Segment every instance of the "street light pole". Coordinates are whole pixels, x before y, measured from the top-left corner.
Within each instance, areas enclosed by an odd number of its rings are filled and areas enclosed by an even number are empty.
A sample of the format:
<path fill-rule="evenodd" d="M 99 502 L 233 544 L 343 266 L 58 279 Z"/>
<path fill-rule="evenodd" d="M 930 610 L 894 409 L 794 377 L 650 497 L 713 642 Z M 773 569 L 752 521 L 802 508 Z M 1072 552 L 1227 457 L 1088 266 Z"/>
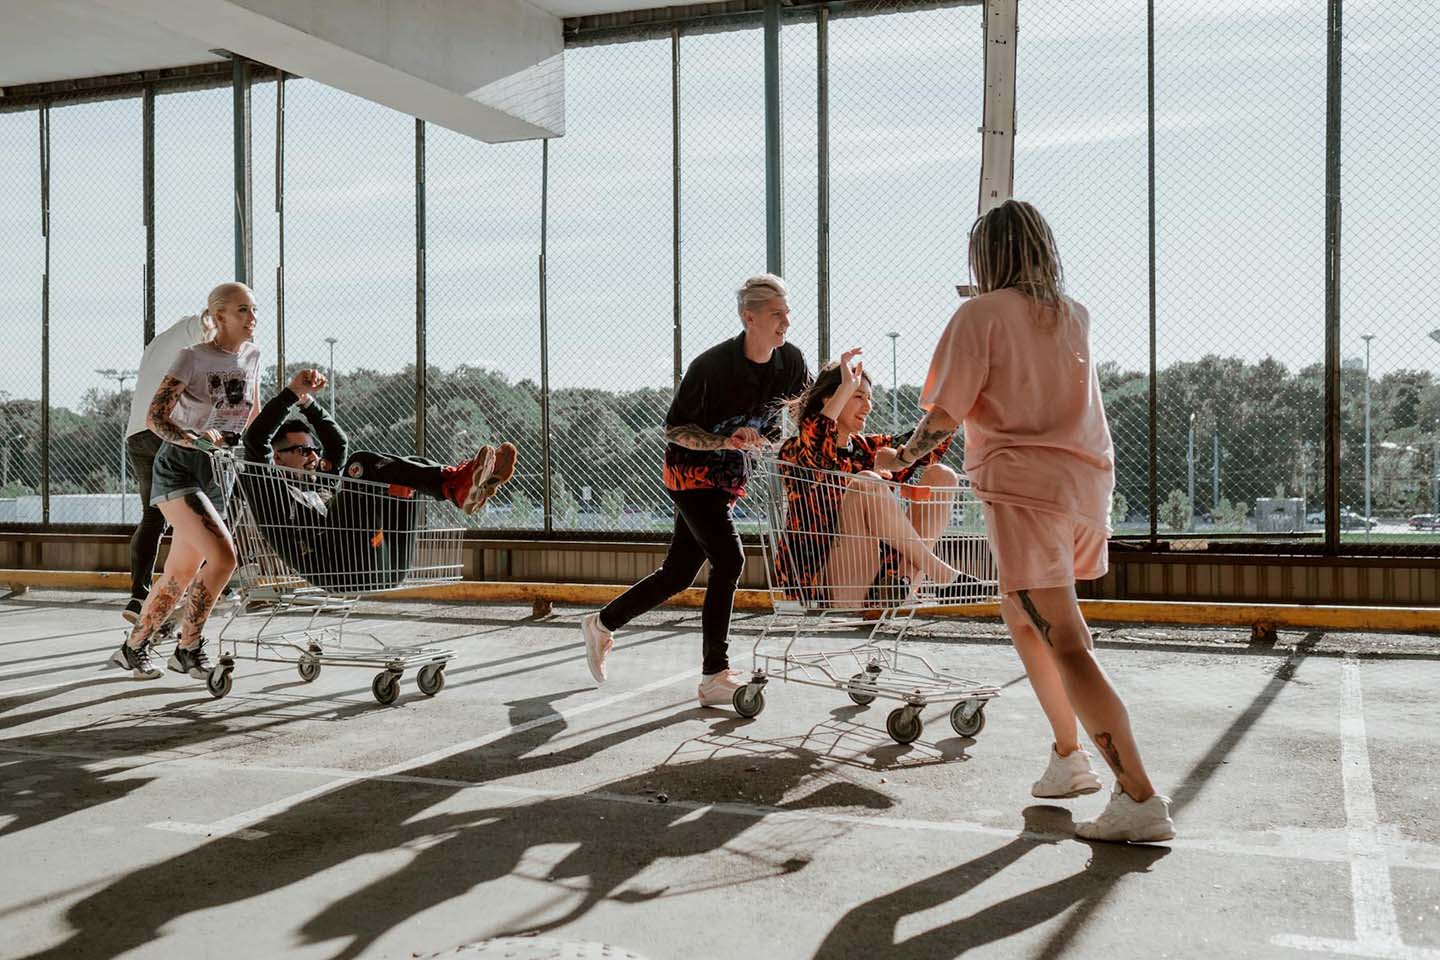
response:
<path fill-rule="evenodd" d="M 126 435 L 127 418 L 121 429 L 119 454 L 120 470 L 119 492 L 120 496 L 120 521 L 122 525 L 126 523 L 126 501 L 128 494 Z M 123 393 L 125 381 L 137 377 L 138 370 L 116 370 L 112 368 L 95 369 L 96 373 L 107 379 L 116 380 L 118 392 Z"/>
<path fill-rule="evenodd" d="M 1365 367 L 1364 448 L 1364 522 L 1367 544 L 1370 540 L 1371 516 L 1371 386 L 1370 365 L 1371 343 L 1375 335 L 1366 334 L 1361 337 L 1365 344 Z"/>
<path fill-rule="evenodd" d="M 334 351 L 335 344 L 338 342 L 338 338 L 332 336 L 324 338 L 329 346 L 329 361 L 327 369 L 327 379 L 329 383 L 330 401 L 330 416 L 338 418 L 335 401 Z"/>
<path fill-rule="evenodd" d="M 891 426 L 892 432 L 897 432 L 899 424 L 898 417 L 898 391 L 897 368 L 897 347 L 899 332 L 893 331 L 886 334 L 892 341 L 892 369 L 891 392 Z"/>
<path fill-rule="evenodd" d="M 1193 520 L 1195 513 L 1194 487 L 1195 483 L 1195 462 L 1194 439 L 1195 414 L 1192 412 L 1189 417 L 1189 425 L 1187 447 L 1188 487 L 1189 508 L 1191 516 L 1191 525 L 1193 528 Z"/>

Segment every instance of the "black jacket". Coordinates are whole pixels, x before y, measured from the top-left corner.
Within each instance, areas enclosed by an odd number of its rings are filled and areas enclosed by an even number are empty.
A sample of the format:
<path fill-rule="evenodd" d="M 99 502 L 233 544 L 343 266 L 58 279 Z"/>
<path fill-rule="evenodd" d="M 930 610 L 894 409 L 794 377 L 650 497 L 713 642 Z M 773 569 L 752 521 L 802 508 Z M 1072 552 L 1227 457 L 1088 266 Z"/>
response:
<path fill-rule="evenodd" d="M 299 402 L 297 395 L 287 387 L 283 389 L 264 406 L 245 431 L 243 441 L 246 460 L 253 463 L 271 463 L 272 444 L 280 428 L 289 417 L 290 408 Z M 323 449 L 322 459 L 328 463 L 330 472 L 337 472 L 346 461 L 348 443 L 344 432 L 330 417 L 322 405 L 312 399 L 311 404 L 299 408 L 300 415 L 307 423 Z"/>

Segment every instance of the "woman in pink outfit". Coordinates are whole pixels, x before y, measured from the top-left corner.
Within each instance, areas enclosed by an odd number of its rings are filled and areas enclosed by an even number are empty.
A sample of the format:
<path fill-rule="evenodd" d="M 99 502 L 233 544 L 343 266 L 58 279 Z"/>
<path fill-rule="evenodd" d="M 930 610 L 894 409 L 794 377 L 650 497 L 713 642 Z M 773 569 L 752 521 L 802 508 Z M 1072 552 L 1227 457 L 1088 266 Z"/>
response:
<path fill-rule="evenodd" d="M 969 265 L 980 293 L 955 312 L 938 343 L 920 401 L 926 415 L 906 445 L 877 459 L 876 469 L 902 469 L 922 458 L 965 424 L 965 472 L 984 507 L 988 538 L 998 568 L 1002 615 L 1054 735 L 1048 768 L 1031 790 L 1036 797 L 1063 798 L 1096 792 L 1101 786 L 1078 739 L 1077 716 L 1118 780 L 1108 806 L 1097 819 L 1076 824 L 1077 836 L 1094 840 L 1154 842 L 1174 836 L 1168 798 L 1157 794 L 1144 768 L 1123 701 L 1096 659 L 1091 635 L 1077 603 L 1075 582 L 1102 577 L 1107 568 L 1108 513 L 1114 484 L 1113 449 L 1089 342 L 1089 315 L 1083 306 L 1065 295 L 1061 265 L 1052 232 L 1040 213 L 1028 203 L 1011 199 L 980 217 L 970 232 Z"/>

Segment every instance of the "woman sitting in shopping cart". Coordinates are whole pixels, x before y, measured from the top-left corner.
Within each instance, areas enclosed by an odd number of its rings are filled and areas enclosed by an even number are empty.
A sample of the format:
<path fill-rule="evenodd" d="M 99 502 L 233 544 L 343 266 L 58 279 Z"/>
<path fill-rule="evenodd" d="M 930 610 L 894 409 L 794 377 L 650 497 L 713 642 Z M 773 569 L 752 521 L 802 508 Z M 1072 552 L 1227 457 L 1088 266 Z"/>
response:
<path fill-rule="evenodd" d="M 948 441 L 921 460 L 892 475 L 874 470 L 876 455 L 905 441 L 905 437 L 863 433 L 871 407 L 872 386 L 856 347 L 822 368 L 810 387 L 792 403 L 791 411 L 799 431 L 782 445 L 778 458 L 787 506 L 784 535 L 776 539 L 775 568 L 777 583 L 807 601 L 837 608 L 858 608 L 870 603 L 902 602 L 921 577 L 942 586 L 955 582 L 960 573 L 933 550 L 950 516 L 957 472 L 938 462 L 949 447 Z"/>

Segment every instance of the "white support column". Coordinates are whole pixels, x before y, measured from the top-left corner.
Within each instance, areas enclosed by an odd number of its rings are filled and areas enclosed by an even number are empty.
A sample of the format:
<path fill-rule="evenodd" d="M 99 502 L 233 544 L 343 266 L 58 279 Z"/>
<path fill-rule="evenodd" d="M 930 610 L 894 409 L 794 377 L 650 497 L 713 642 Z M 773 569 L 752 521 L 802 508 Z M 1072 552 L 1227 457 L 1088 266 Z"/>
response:
<path fill-rule="evenodd" d="M 1013 190 L 1017 16 L 1017 0 L 986 0 L 984 10 L 984 97 L 980 186 L 977 215 L 982 215 L 1011 197 Z"/>

